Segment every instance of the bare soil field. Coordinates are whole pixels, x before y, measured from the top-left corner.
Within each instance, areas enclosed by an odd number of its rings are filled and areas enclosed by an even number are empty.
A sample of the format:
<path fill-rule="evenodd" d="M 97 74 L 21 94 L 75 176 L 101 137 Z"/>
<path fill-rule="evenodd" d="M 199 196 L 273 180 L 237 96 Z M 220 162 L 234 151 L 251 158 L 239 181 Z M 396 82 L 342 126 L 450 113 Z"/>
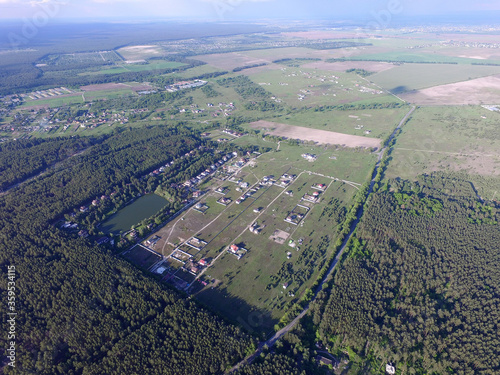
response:
<path fill-rule="evenodd" d="M 381 147 L 381 140 L 372 138 L 368 138 L 360 136 L 349 135 L 345 134 L 296 126 L 260 120 L 256 122 L 251 123 L 251 127 L 257 129 L 266 129 L 269 134 L 293 139 L 297 139 L 316 142 L 320 144 L 329 144 L 344 145 L 348 147 Z"/>
<path fill-rule="evenodd" d="M 478 104 L 495 104 L 500 102 L 500 75 L 495 75 L 462 82 L 437 86 L 407 93 L 399 95 L 406 101 L 420 105 L 455 105 Z"/>
<path fill-rule="evenodd" d="M 309 63 L 302 65 L 303 68 L 318 69 L 328 71 L 334 71 L 338 72 L 343 71 L 350 69 L 362 69 L 373 72 L 379 72 L 391 69 L 395 67 L 395 65 L 391 63 L 382 62 L 360 61 L 350 61 L 330 63 L 322 61 L 315 62 Z"/>

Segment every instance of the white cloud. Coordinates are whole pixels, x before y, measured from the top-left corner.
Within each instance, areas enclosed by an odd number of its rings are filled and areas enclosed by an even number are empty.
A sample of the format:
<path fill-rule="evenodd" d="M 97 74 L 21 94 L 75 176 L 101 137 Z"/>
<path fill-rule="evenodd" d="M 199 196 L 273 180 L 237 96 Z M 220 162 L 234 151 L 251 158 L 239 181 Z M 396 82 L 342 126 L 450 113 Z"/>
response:
<path fill-rule="evenodd" d="M 29 3 L 31 6 L 37 6 L 45 4 L 52 4 L 63 5 L 67 5 L 68 3 L 66 2 L 54 0 L 33 0 L 29 1 Z"/>
<path fill-rule="evenodd" d="M 239 5 L 243 3 L 254 2 L 271 2 L 276 0 L 201 0 L 202 2 L 215 3 L 222 3 L 226 4 L 230 6 L 234 6 Z"/>

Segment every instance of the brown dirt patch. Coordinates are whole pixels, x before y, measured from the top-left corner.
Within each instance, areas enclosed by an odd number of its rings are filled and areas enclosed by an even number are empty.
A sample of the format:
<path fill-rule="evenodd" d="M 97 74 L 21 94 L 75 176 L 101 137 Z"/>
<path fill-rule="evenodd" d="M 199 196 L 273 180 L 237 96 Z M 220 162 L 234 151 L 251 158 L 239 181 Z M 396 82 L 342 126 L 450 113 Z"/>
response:
<path fill-rule="evenodd" d="M 293 139 L 297 139 L 316 142 L 320 144 L 329 144 L 344 145 L 348 147 L 381 147 L 381 140 L 359 136 L 349 135 L 341 133 L 290 125 L 279 123 L 260 120 L 256 122 L 251 123 L 251 127 L 257 129 L 266 129 L 269 134 Z"/>
<path fill-rule="evenodd" d="M 284 244 L 290 235 L 289 233 L 281 230 L 275 230 L 273 234 L 269 237 L 269 239 L 278 243 L 279 244 Z"/>
<path fill-rule="evenodd" d="M 362 69 L 373 72 L 379 72 L 391 69 L 395 67 L 395 65 L 390 63 L 379 62 L 359 61 L 352 61 L 338 62 L 330 63 L 322 61 L 314 62 L 302 65 L 303 68 L 318 69 L 328 71 L 342 72 L 349 69 Z"/>
<path fill-rule="evenodd" d="M 484 77 L 467 81 L 433 87 L 403 94 L 399 95 L 406 101 L 420 105 L 464 105 L 471 104 L 475 105 L 482 104 L 496 104 L 500 102 L 500 75 Z"/>

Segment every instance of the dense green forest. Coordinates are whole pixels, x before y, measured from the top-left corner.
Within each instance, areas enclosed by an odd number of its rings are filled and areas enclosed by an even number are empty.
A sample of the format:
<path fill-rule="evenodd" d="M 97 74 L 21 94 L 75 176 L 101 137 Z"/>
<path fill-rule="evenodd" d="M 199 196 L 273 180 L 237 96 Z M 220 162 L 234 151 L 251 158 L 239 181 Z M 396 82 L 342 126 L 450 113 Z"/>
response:
<path fill-rule="evenodd" d="M 329 293 L 322 293 L 314 312 L 314 322 L 335 347 L 349 347 L 373 363 L 372 371 L 385 361 L 394 361 L 407 373 L 422 373 L 494 374 L 500 371 L 499 313 L 500 257 L 499 251 L 500 229 L 498 223 L 500 208 L 496 202 L 481 202 L 476 195 L 472 184 L 458 176 L 442 174 L 421 177 L 417 182 L 391 180 L 372 196 L 346 258 L 337 273 Z"/>
<path fill-rule="evenodd" d="M 39 173 L 52 165 L 80 152 L 93 144 L 97 143 L 102 139 L 92 138 L 81 138 L 65 138 L 53 139 L 46 141 L 40 139 L 24 140 L 20 140 L 16 142 L 9 142 L 0 145 L 0 191 L 14 184 L 22 181 Z"/>
<path fill-rule="evenodd" d="M 236 327 L 226 324 L 215 316 L 144 275 L 137 269 L 105 249 L 96 247 L 86 240 L 76 238 L 58 229 L 50 223 L 68 210 L 95 196 L 110 191 L 113 187 L 125 185 L 134 178 L 197 146 L 200 141 L 195 133 L 182 126 L 163 127 L 123 130 L 92 146 L 84 153 L 62 161 L 62 167 L 49 171 L 41 177 L 22 184 L 0 197 L 0 247 L 0 266 L 5 275 L 9 266 L 14 265 L 16 269 L 16 368 L 4 368 L 4 373 L 21 374 L 121 374 L 127 373 L 198 374 L 217 373 L 245 355 L 254 345 L 253 340 Z M 18 148 L 19 155 L 25 155 L 30 147 Z M 1 348 L 7 348 L 6 336 L 2 335 Z M 1 288 L 6 289 L 7 278 L 1 278 Z M 56 142 L 51 143 L 55 149 L 60 145 Z"/>

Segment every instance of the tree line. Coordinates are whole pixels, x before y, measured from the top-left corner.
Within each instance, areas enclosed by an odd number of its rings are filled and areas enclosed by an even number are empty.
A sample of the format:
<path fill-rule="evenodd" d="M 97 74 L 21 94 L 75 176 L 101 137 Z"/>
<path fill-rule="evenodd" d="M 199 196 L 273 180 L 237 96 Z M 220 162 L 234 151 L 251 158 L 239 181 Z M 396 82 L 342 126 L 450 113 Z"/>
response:
<path fill-rule="evenodd" d="M 418 181 L 390 180 L 372 195 L 366 211 L 349 246 L 349 250 L 327 293 L 322 292 L 314 309 L 314 321 L 322 335 L 336 348 L 349 348 L 369 361 L 374 358 L 373 366 L 394 360 L 403 371 L 437 374 L 448 372 L 493 374 L 500 370 L 500 346 L 497 323 L 500 319 L 499 312 L 499 255 L 500 232 L 498 224 L 498 203 L 491 201 L 479 202 L 470 182 L 456 176 L 437 173 L 430 176 L 421 176 Z"/>
<path fill-rule="evenodd" d="M 4 367 L 5 374 L 122 374 L 127 373 L 196 374 L 219 373 L 243 357 L 254 345 L 253 339 L 236 327 L 228 324 L 195 303 L 184 298 L 102 247 L 97 247 L 87 239 L 77 238 L 60 230 L 51 224 L 64 213 L 103 192 L 108 192 L 157 167 L 178 154 L 196 147 L 200 141 L 196 134 L 182 126 L 164 126 L 139 129 L 123 129 L 101 142 L 91 146 L 89 152 L 63 160 L 60 169 L 53 170 L 0 196 L 0 268 L 5 271 L 9 265 L 15 265 L 17 275 L 16 288 L 17 328 L 16 337 L 17 355 L 16 368 Z M 6 336 L 2 335 L 0 345 L 6 348 Z M 0 281 L 2 289 L 6 288 L 6 277 Z M 26 145 L 18 150 L 21 154 L 30 148 Z"/>

